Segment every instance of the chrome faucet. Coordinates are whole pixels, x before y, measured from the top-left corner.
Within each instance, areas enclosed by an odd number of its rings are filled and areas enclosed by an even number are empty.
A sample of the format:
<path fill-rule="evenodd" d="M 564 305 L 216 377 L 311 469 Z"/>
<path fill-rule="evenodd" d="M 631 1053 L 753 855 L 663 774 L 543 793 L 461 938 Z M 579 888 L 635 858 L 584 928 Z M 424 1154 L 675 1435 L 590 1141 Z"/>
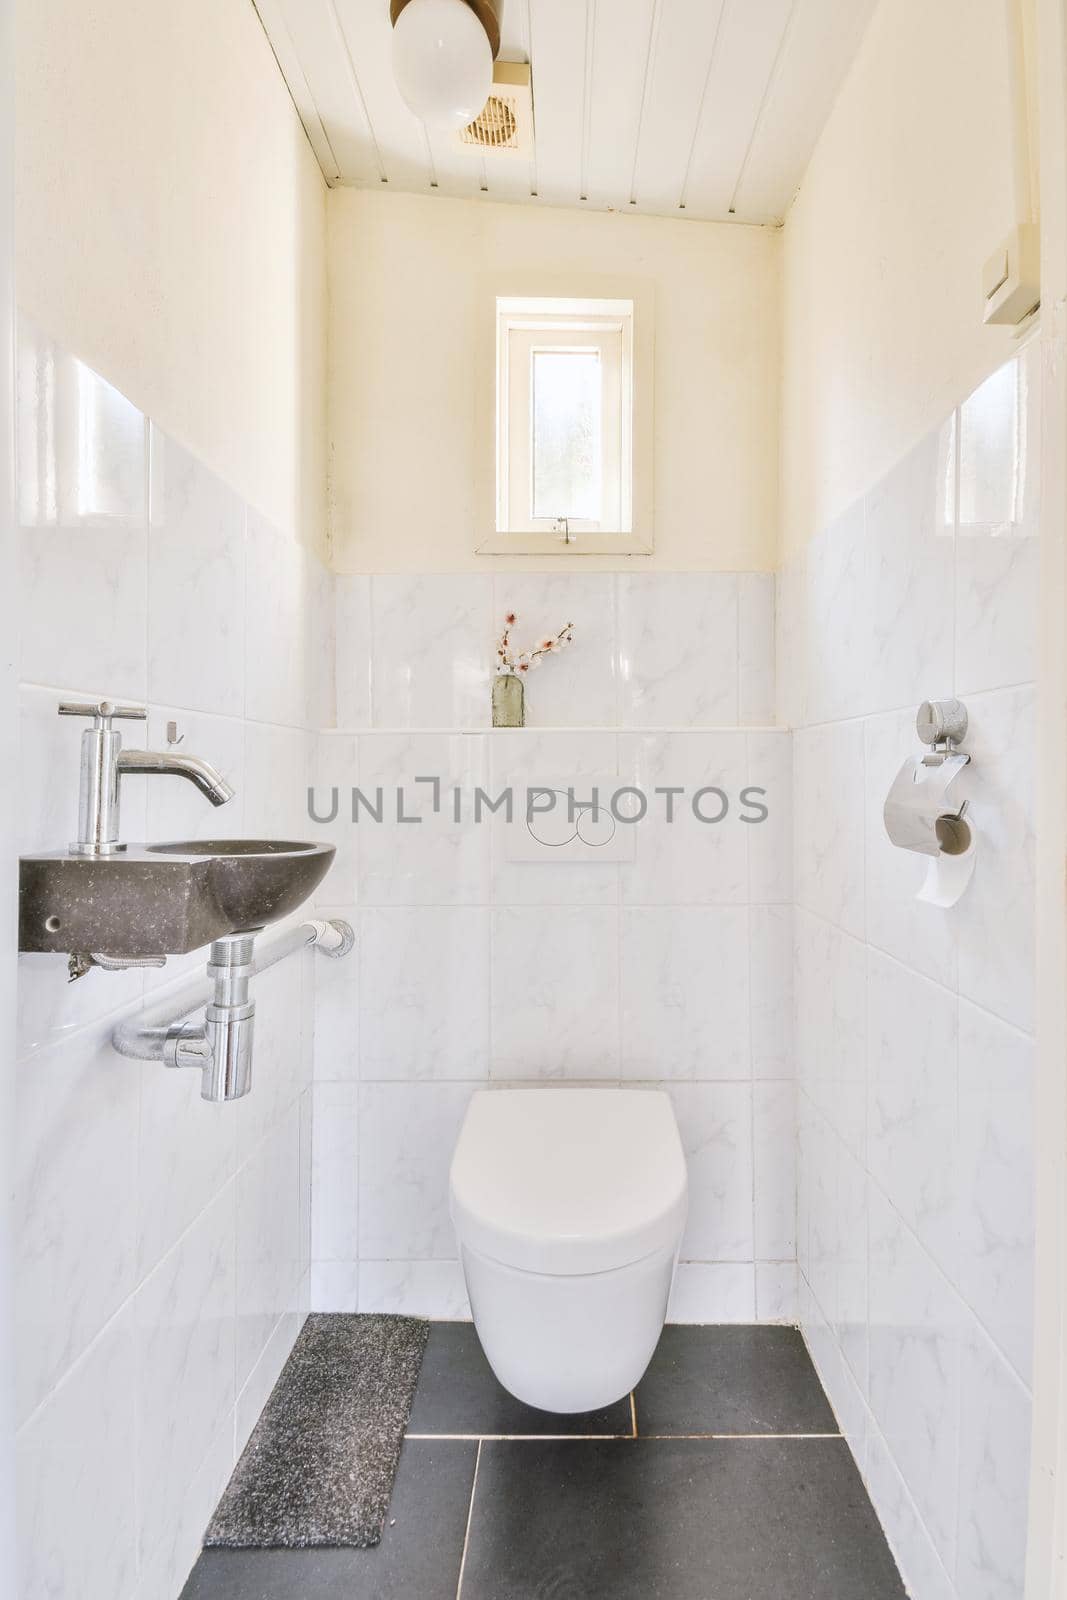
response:
<path fill-rule="evenodd" d="M 142 706 L 118 704 L 105 700 L 94 703 L 59 703 L 59 715 L 91 717 L 94 724 L 82 734 L 78 839 L 69 846 L 71 855 L 105 856 L 126 849 L 119 841 L 119 779 L 123 773 L 172 774 L 191 780 L 214 806 L 221 806 L 234 797 L 234 790 L 210 764 L 197 757 L 144 750 L 122 750 L 121 734 L 112 727 L 114 719 L 147 720 L 147 709 Z"/>

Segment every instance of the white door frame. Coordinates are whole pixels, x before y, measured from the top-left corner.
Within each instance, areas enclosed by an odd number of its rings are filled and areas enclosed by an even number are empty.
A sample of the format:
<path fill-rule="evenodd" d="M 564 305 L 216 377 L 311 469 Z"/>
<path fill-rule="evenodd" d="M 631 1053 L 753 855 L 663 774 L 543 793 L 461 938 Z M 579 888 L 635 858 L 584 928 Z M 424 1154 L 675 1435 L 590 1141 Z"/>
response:
<path fill-rule="evenodd" d="M 1037 987 L 1035 1348 L 1032 1458 L 1026 1600 L 1062 1600 L 1067 1594 L 1067 1175 L 1067 729 L 1067 239 L 1067 0 L 1037 0 L 1037 69 L 1042 250 L 1042 498 L 1037 780 Z"/>

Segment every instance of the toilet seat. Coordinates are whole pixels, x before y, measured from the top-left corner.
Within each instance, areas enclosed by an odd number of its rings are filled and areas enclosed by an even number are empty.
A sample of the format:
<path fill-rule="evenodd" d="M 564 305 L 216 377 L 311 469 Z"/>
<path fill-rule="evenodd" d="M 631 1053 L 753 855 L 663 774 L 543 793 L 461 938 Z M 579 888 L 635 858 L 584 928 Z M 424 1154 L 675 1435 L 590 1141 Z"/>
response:
<path fill-rule="evenodd" d="M 685 1161 L 670 1100 L 661 1090 L 536 1089 L 476 1091 L 454 1153 L 450 1186 L 453 1223 L 465 1246 L 503 1265 L 526 1272 L 566 1276 L 606 1272 L 633 1264 L 663 1249 L 676 1249 L 686 1214 L 687 1185 Z"/>

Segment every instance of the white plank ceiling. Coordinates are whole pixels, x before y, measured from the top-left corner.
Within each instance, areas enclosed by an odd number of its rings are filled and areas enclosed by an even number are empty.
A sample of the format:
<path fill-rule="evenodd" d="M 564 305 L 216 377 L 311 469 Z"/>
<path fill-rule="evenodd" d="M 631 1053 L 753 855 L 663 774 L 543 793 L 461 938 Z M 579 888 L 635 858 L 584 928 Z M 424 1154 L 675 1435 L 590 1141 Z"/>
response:
<path fill-rule="evenodd" d="M 536 136 L 530 154 L 481 152 L 426 127 L 403 104 L 391 74 L 389 0 L 254 0 L 314 149 L 329 184 L 759 223 L 782 220 L 874 7 L 876 0 L 504 0 L 501 58 L 531 62 Z"/>

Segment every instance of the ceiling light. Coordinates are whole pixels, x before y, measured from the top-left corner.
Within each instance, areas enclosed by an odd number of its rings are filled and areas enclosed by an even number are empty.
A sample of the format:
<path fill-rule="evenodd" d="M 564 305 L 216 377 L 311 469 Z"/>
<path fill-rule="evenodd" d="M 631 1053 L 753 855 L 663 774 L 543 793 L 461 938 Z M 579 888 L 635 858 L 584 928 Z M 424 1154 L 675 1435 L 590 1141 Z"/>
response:
<path fill-rule="evenodd" d="M 393 22 L 392 63 L 398 90 L 409 108 L 429 126 L 457 129 L 469 124 L 481 113 L 492 90 L 493 59 L 500 42 L 494 0 L 481 0 L 476 4 L 460 0 L 393 0 L 391 10 Z"/>

